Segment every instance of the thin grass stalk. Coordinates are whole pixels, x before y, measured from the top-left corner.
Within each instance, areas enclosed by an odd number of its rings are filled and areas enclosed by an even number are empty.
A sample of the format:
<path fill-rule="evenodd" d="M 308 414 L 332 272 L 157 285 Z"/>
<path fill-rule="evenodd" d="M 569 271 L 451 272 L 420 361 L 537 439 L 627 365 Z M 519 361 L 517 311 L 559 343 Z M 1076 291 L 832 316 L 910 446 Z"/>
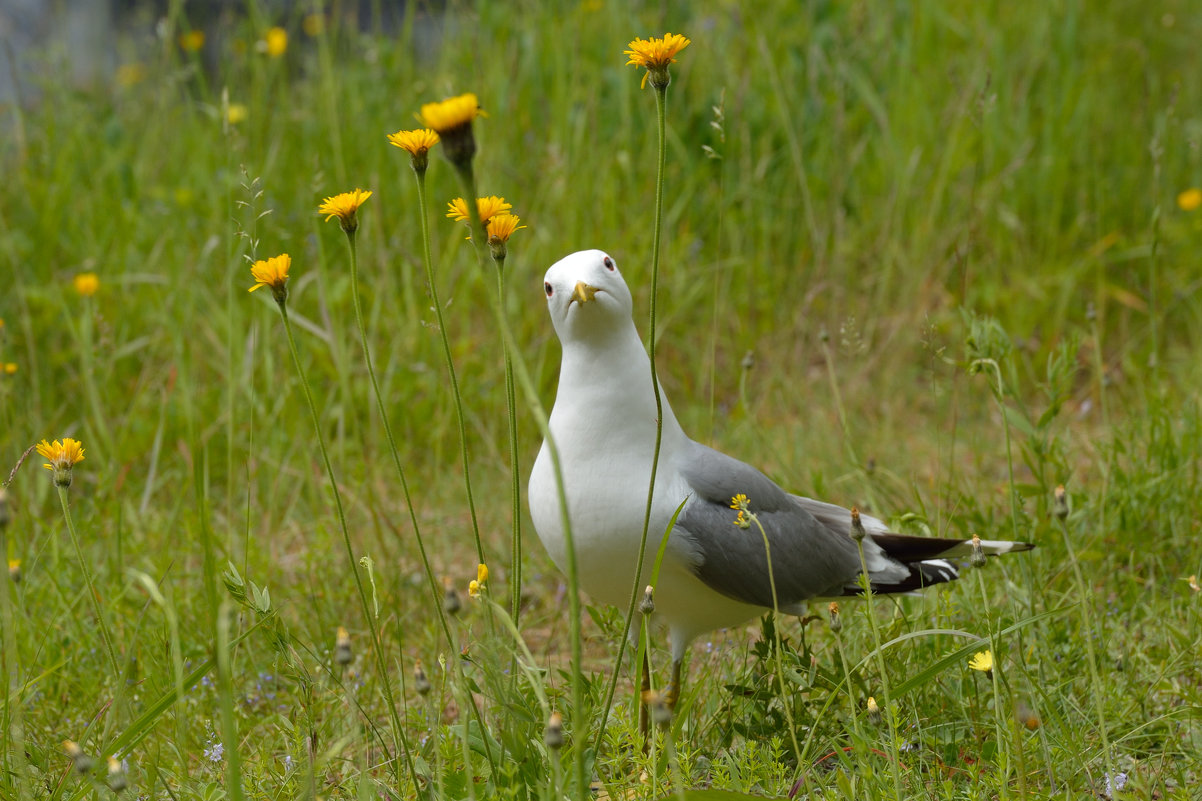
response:
<path fill-rule="evenodd" d="M 0 657 L 4 670 L 5 705 L 3 717 L 4 747 L 1 755 L 5 777 L 15 776 L 19 799 L 31 797 L 25 739 L 21 685 L 21 660 L 17 645 L 12 601 L 9 588 L 14 585 L 7 567 L 8 554 L 7 521 L 0 519 L 0 559 L 4 564 L 4 573 L 0 575 L 0 625 L 3 629 L 3 653 Z M 6 492 L 5 486 L 0 484 L 0 504 L 6 504 L 7 500 L 3 498 Z M 0 510 L 0 515 L 7 513 Z"/>
<path fill-rule="evenodd" d="M 1001 660 L 997 635 L 991 622 L 990 627 L 990 652 L 993 658 L 989 677 L 994 698 L 994 725 L 999 755 L 1004 756 L 1004 761 L 998 767 L 1001 774 L 998 788 L 999 798 L 1005 801 L 1009 796 L 1010 756 L 1009 740 L 1004 738 L 1006 726 L 1006 716 L 1003 710 L 1003 701 L 1000 672 Z M 981 610 L 988 610 L 992 608 L 981 569 L 976 568 L 978 586 L 982 602 Z"/>
<path fill-rule="evenodd" d="M 216 659 L 218 679 L 217 695 L 220 714 L 221 740 L 224 747 L 225 767 L 225 788 L 231 801 L 244 801 L 241 773 L 241 752 L 234 712 L 230 633 L 231 602 L 227 597 L 221 603 L 216 622 Z"/>
<path fill-rule="evenodd" d="M 881 686 L 884 703 L 884 715 L 889 731 L 889 745 L 892 776 L 896 798 L 903 798 L 897 738 L 896 719 L 892 701 L 891 686 L 882 651 L 882 641 L 874 610 L 873 593 L 864 550 L 862 537 L 856 540 L 860 559 L 862 588 L 866 605 L 866 616 L 869 621 L 873 639 L 878 670 L 880 674 Z"/>
<path fill-rule="evenodd" d="M 507 339 L 503 338 L 505 381 L 511 472 L 511 520 L 510 615 L 514 625 L 518 624 L 520 612 L 522 579 L 521 501 L 516 399 L 512 356 Z M 494 255 L 496 270 L 498 315 L 507 321 L 506 306 L 506 285 L 504 277 L 504 267 L 505 255 Z"/>
<path fill-rule="evenodd" d="M 376 664 L 393 728 L 394 745 L 402 752 L 412 780 L 417 781 L 407 737 L 398 714 L 387 665 L 375 620 L 370 607 L 350 538 L 341 495 L 324 440 L 319 416 L 306 375 L 299 357 L 286 303 L 278 302 L 290 351 L 315 428 L 315 435 L 333 496 L 349 564 L 360 601 L 363 616 L 370 633 Z M 399 787 L 402 778 L 398 770 L 394 767 L 394 777 Z"/>
<path fill-rule="evenodd" d="M 747 512 L 748 519 L 755 524 L 761 535 L 764 545 L 772 601 L 772 605 L 775 660 L 781 701 L 789 727 L 790 738 L 795 754 L 800 755 L 801 751 L 796 735 L 796 725 L 792 714 L 791 693 L 788 692 L 784 682 L 784 669 L 782 653 L 782 641 L 779 629 L 780 618 L 778 597 L 771 557 L 769 540 L 764 528 L 756 515 Z"/>
<path fill-rule="evenodd" d="M 568 622 L 572 665 L 581 665 L 583 658 L 581 627 L 581 606 L 579 594 L 579 568 L 564 484 L 562 464 L 559 451 L 549 426 L 549 416 L 539 398 L 538 390 L 516 345 L 507 319 L 497 304 L 493 308 L 507 349 L 513 356 L 514 376 L 526 397 L 528 404 L 548 448 L 556 481 L 557 497 L 565 539 L 569 605 Z M 583 681 L 580 670 L 572 670 L 570 679 L 573 719 L 573 764 L 578 796 L 582 801 L 589 799 L 590 794 L 584 768 L 584 704 Z M 604 729 L 603 725 L 597 727 L 597 734 L 593 744 L 593 752 L 598 750 Z M 609 708 L 607 701 L 601 721 L 607 720 Z M 613 687 L 611 683 L 609 699 L 612 699 Z"/>
<path fill-rule="evenodd" d="M 656 407 L 656 431 L 643 524 L 630 598 L 625 617 L 622 635 L 603 706 L 602 720 L 608 719 L 632 622 L 642 588 L 641 576 L 644 562 L 662 441 L 663 405 L 656 367 L 656 339 L 657 295 L 663 210 L 663 190 L 665 179 L 666 149 L 666 97 L 667 87 L 654 84 L 656 103 L 657 135 L 657 164 L 652 257 L 649 339 L 648 349 L 651 381 Z M 599 747 L 602 731 L 598 730 L 594 744 Z"/>
<path fill-rule="evenodd" d="M 1099 674 L 1097 656 L 1093 642 L 1094 634 L 1099 633 L 1093 612 L 1092 600 L 1093 595 L 1085 579 L 1078 560 L 1067 524 L 1067 515 L 1055 514 L 1064 541 L 1066 553 L 1073 573 L 1074 583 L 1078 596 L 1082 623 L 1085 628 L 1084 639 L 1086 648 L 1092 699 L 1103 750 L 1103 759 L 1108 776 L 1112 777 L 1116 776 L 1116 769 L 1111 751 L 1104 707 L 1104 688 Z"/>
<path fill-rule="evenodd" d="M 351 284 L 353 303 L 365 363 L 395 469 L 399 478 L 423 568 L 430 586 L 431 598 L 448 642 L 451 642 L 450 630 L 440 598 L 438 582 L 431 566 L 416 514 L 406 474 L 402 464 L 390 420 L 383 400 L 370 351 L 359 286 L 359 276 L 356 235 L 353 230 L 346 233 L 351 263 Z M 424 205 L 421 219 L 425 220 Z"/>
<path fill-rule="evenodd" d="M 452 391 L 460 443 L 460 451 L 466 497 L 478 559 L 480 563 L 487 563 L 480 535 L 470 475 L 470 462 L 467 441 L 467 435 L 462 400 L 442 309 L 434 278 L 428 222 L 426 218 L 425 173 L 415 171 L 418 191 L 418 204 L 420 211 L 427 285 L 435 315 Z M 474 197 L 465 203 L 470 211 L 475 211 Z M 478 220 L 478 211 L 474 219 Z"/>
<path fill-rule="evenodd" d="M 119 662 L 108 625 L 99 603 L 93 579 L 81 548 L 69 506 L 67 486 L 57 486 L 58 493 L 65 520 L 75 552 L 85 579 L 89 601 L 98 622 L 98 626 L 113 673 L 114 681 L 119 684 L 122 678 Z"/>

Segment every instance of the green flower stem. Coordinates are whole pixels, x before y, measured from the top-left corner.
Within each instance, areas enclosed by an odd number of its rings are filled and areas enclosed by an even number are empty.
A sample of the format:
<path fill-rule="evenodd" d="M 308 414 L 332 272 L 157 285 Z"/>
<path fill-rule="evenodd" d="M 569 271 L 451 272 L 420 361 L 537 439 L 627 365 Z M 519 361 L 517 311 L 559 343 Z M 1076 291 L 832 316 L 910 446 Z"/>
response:
<path fill-rule="evenodd" d="M 650 375 L 656 407 L 656 433 L 645 509 L 644 520 L 630 600 L 627 609 L 618 653 L 607 691 L 601 720 L 608 718 L 616 688 L 618 676 L 634 615 L 642 589 L 640 580 L 644 562 L 662 441 L 663 404 L 655 361 L 657 296 L 663 209 L 663 190 L 665 178 L 666 146 L 666 86 L 655 85 L 657 120 L 657 163 L 652 258 L 649 340 Z M 599 747 L 604 727 L 599 727 L 595 740 L 595 748 Z"/>
<path fill-rule="evenodd" d="M 427 286 L 435 313 L 452 391 L 459 434 L 463 477 L 474 538 L 479 562 L 487 564 L 480 535 L 472 488 L 465 421 L 461 396 L 444 318 L 434 279 L 428 222 L 426 216 L 425 173 L 415 172 L 417 182 L 425 265 L 427 276 Z M 474 202 L 467 202 L 468 210 L 474 210 Z"/>
<path fill-rule="evenodd" d="M 796 734 L 797 729 L 792 713 L 792 704 L 790 700 L 793 694 L 787 691 L 785 684 L 785 676 L 782 653 L 782 643 L 779 627 L 780 618 L 778 597 L 771 557 L 769 540 L 764 528 L 756 515 L 747 510 L 747 518 L 755 524 L 761 535 L 764 546 L 772 600 L 774 647 L 778 683 L 781 701 L 789 727 L 789 735 L 796 755 L 800 758 L 801 751 Z"/>
<path fill-rule="evenodd" d="M 511 475 L 511 524 L 510 613 L 514 626 L 518 624 L 520 609 L 522 578 L 521 503 L 516 401 L 512 354 L 507 339 L 503 338 L 504 347 L 505 381 L 509 436 Z M 506 289 L 504 273 L 504 255 L 495 255 L 497 290 L 496 298 L 499 317 L 507 321 L 506 308 Z"/>
<path fill-rule="evenodd" d="M 897 745 L 897 731 L 895 710 L 892 705 L 891 686 L 882 650 L 882 640 L 874 610 L 873 595 L 862 538 L 857 543 L 862 572 L 861 576 L 867 615 L 871 628 L 877 665 L 880 675 L 884 717 L 889 729 L 889 749 L 892 775 L 896 798 L 903 798 L 900 770 L 900 758 Z"/>
<path fill-rule="evenodd" d="M 316 439 L 334 498 L 338 518 L 349 563 L 361 604 L 364 619 L 369 630 L 378 671 L 393 729 L 395 744 L 403 753 L 411 777 L 416 782 L 416 775 L 406 734 L 399 717 L 388 671 L 388 663 L 385 657 L 374 618 L 368 600 L 350 538 L 341 495 L 324 440 L 320 419 L 303 366 L 300 360 L 285 302 L 278 302 L 291 354 L 300 379 L 306 401 L 315 429 Z M 401 777 L 394 766 L 394 775 L 399 786 Z"/>
<path fill-rule="evenodd" d="M 24 704 L 21 695 L 21 664 L 16 638 L 15 623 L 10 592 L 11 580 L 7 569 L 8 545 L 5 521 L 0 521 L 0 559 L 4 564 L 4 572 L 0 577 L 0 625 L 3 631 L 3 653 L 0 658 L 3 664 L 4 686 L 8 702 L 4 706 L 3 730 L 5 743 L 0 764 L 6 777 L 16 776 L 17 797 L 24 798 L 32 797 L 30 788 L 23 717 Z M 5 492 L 4 485 L 0 485 L 0 494 Z"/>
<path fill-rule="evenodd" d="M 441 306 L 434 281 L 430 233 L 426 211 L 425 171 L 414 170 L 417 185 L 419 216 L 428 289 L 435 312 L 453 394 L 460 437 L 461 453 L 466 493 L 479 562 L 486 565 L 475 509 L 470 478 L 466 434 L 461 398 Z M 472 714 L 484 729 L 483 716 L 470 691 L 465 696 Z M 483 741 L 487 759 L 494 773 L 496 769 L 491 748 L 486 737 Z M 444 623 L 446 634 L 454 654 L 459 654 L 458 648 L 454 647 L 456 639 L 448 624 Z M 440 616 L 444 613 L 440 596 L 436 594 L 436 602 L 440 610 Z M 462 672 L 462 663 L 456 659 L 457 672 Z"/>
<path fill-rule="evenodd" d="M 549 416 L 539 398 L 538 390 L 525 363 L 519 356 L 512 360 L 516 382 L 521 388 L 548 448 L 556 481 L 557 498 L 564 532 L 567 561 L 568 597 L 569 604 L 568 623 L 572 665 L 577 666 L 583 664 L 581 625 L 582 612 L 579 594 L 579 570 L 575 543 L 569 514 L 560 455 L 549 426 Z M 580 670 L 571 670 L 570 683 L 572 705 L 573 765 L 578 798 L 586 799 L 590 796 L 584 767 L 586 719 L 584 713 L 583 677 Z M 508 352 L 519 355 L 508 322 L 499 305 L 494 304 L 494 312 Z M 592 750 L 596 754 L 605 726 L 598 726 Z M 601 720 L 607 719 L 609 705 L 607 701 L 606 711 Z M 612 701 L 613 686 L 611 682 L 609 697 Z"/>
<path fill-rule="evenodd" d="M 421 533 L 406 475 L 400 459 L 395 438 L 378 383 L 370 351 L 359 288 L 359 277 L 356 233 L 352 231 L 346 234 L 350 252 L 352 297 L 365 362 L 394 465 L 400 481 L 422 563 L 430 588 L 432 600 L 448 642 L 452 640 L 449 627 L 441 601 L 441 594 L 437 579 L 432 569 Z"/>
<path fill-rule="evenodd" d="M 1108 774 L 1112 777 L 1116 775 L 1116 769 L 1111 752 L 1104 708 L 1104 689 L 1098 669 L 1098 662 L 1092 636 L 1099 631 L 1094 619 L 1092 600 L 1093 594 L 1082 573 L 1072 542 L 1066 519 L 1058 516 L 1059 524 L 1069 561 L 1072 569 L 1081 611 L 1081 618 L 1085 628 L 1085 641 L 1093 702 L 1103 749 L 1103 758 Z"/>
<path fill-rule="evenodd" d="M 994 699 L 994 723 L 998 752 L 1003 761 L 999 765 L 1000 773 L 998 785 L 999 797 L 1003 801 L 1009 797 L 1009 780 L 1010 772 L 1009 757 L 1010 749 L 1003 744 L 1009 741 L 1004 739 L 1006 725 L 1001 683 L 1001 662 L 998 640 L 991 624 L 990 629 L 990 651 L 993 658 L 992 669 L 989 673 Z M 981 610 L 993 609 L 980 568 L 975 568 L 982 604 Z"/>
<path fill-rule="evenodd" d="M 98 626 L 108 655 L 115 682 L 120 683 L 122 674 L 110 631 L 100 605 L 91 573 L 82 551 L 69 507 L 67 486 L 58 486 L 57 488 L 64 516 L 80 566 L 85 578 L 88 597 L 98 622 Z"/>

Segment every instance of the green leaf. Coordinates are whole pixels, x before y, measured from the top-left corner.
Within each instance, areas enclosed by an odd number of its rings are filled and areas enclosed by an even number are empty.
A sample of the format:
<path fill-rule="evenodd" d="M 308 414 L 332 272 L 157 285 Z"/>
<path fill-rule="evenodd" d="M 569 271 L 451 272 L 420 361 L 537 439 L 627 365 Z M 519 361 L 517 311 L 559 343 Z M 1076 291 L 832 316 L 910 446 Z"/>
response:
<path fill-rule="evenodd" d="M 678 801 L 682 798 L 686 801 L 759 801 L 766 798 L 784 798 L 780 796 L 762 796 L 725 790 L 703 789 L 701 790 L 686 790 L 681 794 L 670 794 L 662 797 L 660 801 Z"/>

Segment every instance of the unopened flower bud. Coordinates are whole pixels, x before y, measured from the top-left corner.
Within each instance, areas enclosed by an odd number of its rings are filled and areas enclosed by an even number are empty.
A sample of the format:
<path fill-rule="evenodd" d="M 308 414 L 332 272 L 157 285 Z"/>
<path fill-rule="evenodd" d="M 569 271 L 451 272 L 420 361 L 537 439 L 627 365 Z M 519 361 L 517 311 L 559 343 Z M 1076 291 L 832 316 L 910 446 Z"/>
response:
<path fill-rule="evenodd" d="M 655 610 L 655 606 L 653 597 L 654 589 L 650 584 L 645 589 L 644 596 L 639 607 L 640 612 L 644 615 L 651 615 Z"/>
<path fill-rule="evenodd" d="M 987 558 L 983 550 L 979 536 L 974 534 L 972 538 L 972 552 L 970 558 L 970 565 L 975 568 L 983 567 L 987 562 Z"/>
<path fill-rule="evenodd" d="M 549 717 L 544 734 L 544 741 L 548 748 L 556 751 L 564 745 L 564 735 L 562 723 L 562 717 L 558 711 L 553 711 Z"/>
<path fill-rule="evenodd" d="M 108 766 L 108 773 L 107 782 L 110 789 L 114 792 L 118 793 L 126 789 L 128 785 L 128 779 L 122 762 L 114 757 L 109 757 L 107 762 Z"/>
<path fill-rule="evenodd" d="M 850 512 L 851 516 L 851 527 L 850 536 L 854 541 L 859 542 L 863 540 L 866 535 L 865 529 L 861 521 L 859 512 L 857 508 L 853 507 Z"/>
<path fill-rule="evenodd" d="M 94 763 L 91 757 L 87 755 L 77 743 L 71 740 L 64 740 L 63 747 L 67 754 L 72 760 L 75 771 L 79 774 L 87 774 L 92 768 Z"/>
<path fill-rule="evenodd" d="M 1059 485 L 1054 492 L 1054 506 L 1053 513 L 1056 518 L 1063 520 L 1069 515 L 1070 509 L 1067 494 L 1063 485 Z"/>
<path fill-rule="evenodd" d="M 866 711 L 869 722 L 875 725 L 879 725 L 881 721 L 881 711 L 874 697 L 870 696 L 867 700 L 866 705 Z"/>
<path fill-rule="evenodd" d="M 414 670 L 415 690 L 419 695 L 424 696 L 430 692 L 431 686 L 422 664 L 420 660 L 416 660 Z"/>
<path fill-rule="evenodd" d="M 353 659 L 350 637 L 346 629 L 340 626 L 337 631 L 334 658 L 335 663 L 341 666 L 347 666 Z"/>
<path fill-rule="evenodd" d="M 836 633 L 840 632 L 843 626 L 839 606 L 837 602 L 831 602 L 828 607 L 829 617 L 829 627 L 832 632 Z"/>

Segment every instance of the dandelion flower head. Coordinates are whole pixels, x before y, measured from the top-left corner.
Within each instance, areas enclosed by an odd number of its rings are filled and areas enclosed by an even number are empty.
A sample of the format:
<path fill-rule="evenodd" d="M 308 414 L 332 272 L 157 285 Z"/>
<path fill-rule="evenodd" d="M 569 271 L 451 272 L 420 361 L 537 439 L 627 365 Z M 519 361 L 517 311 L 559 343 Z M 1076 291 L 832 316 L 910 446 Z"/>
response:
<path fill-rule="evenodd" d="M 409 130 L 401 130 L 387 136 L 388 141 L 393 145 L 404 150 L 415 156 L 425 153 L 432 147 L 440 141 L 439 133 L 429 128 Z"/>
<path fill-rule="evenodd" d="M 488 220 L 487 227 L 488 238 L 490 243 L 496 242 L 500 243 L 507 242 L 509 238 L 516 230 L 526 228 L 524 225 L 519 225 L 520 221 L 519 217 L 506 212 L 502 212 L 493 216 Z"/>
<path fill-rule="evenodd" d="M 76 275 L 73 280 L 73 285 L 76 292 L 82 296 L 87 297 L 95 295 L 99 288 L 100 282 L 97 274 L 93 272 L 84 272 Z"/>
<path fill-rule="evenodd" d="M 84 460 L 84 449 L 79 441 L 69 437 L 59 441 L 47 442 L 44 438 L 36 447 L 37 453 L 50 461 L 43 466 L 51 470 L 69 469 L 80 462 Z"/>
<path fill-rule="evenodd" d="M 477 209 L 482 223 L 486 223 L 494 217 L 511 209 L 512 205 L 502 197 L 490 196 L 477 198 Z M 470 225 L 470 219 L 466 203 L 463 198 L 459 197 L 448 203 L 448 210 L 446 216 L 456 221 L 468 222 Z"/>
<path fill-rule="evenodd" d="M 286 52 L 288 43 L 288 35 L 285 29 L 279 26 L 275 26 L 267 30 L 262 41 L 259 43 L 259 47 L 270 57 L 277 58 L 281 56 Z"/>
<path fill-rule="evenodd" d="M 320 206 L 318 212 L 322 215 L 326 215 L 326 222 L 338 216 L 344 230 L 350 225 L 356 227 L 356 217 L 359 207 L 372 196 L 372 191 L 365 191 L 357 188 L 353 191 L 339 194 L 325 199 Z"/>
<path fill-rule="evenodd" d="M 1177 198 L 1177 202 L 1180 209 L 1189 212 L 1196 210 L 1202 206 L 1202 189 L 1196 188 L 1190 188 L 1180 193 Z"/>
<path fill-rule="evenodd" d="M 469 125 L 479 116 L 487 116 L 480 108 L 477 96 L 472 93 L 466 93 L 438 102 L 423 104 L 417 117 L 422 124 L 441 135 L 445 135 L 462 127 Z"/>
<path fill-rule="evenodd" d="M 251 268 L 252 275 L 256 282 L 248 291 L 252 292 L 261 287 L 270 287 L 278 300 L 279 293 L 283 292 L 287 281 L 291 262 L 289 255 L 285 253 L 266 260 L 260 260 L 254 263 Z"/>
<path fill-rule="evenodd" d="M 971 669 L 983 672 L 992 672 L 994 661 L 991 649 L 985 651 L 976 653 L 969 661 L 969 666 Z"/>
<path fill-rule="evenodd" d="M 667 86 L 667 71 L 669 64 L 676 63 L 675 56 L 692 42 L 686 37 L 679 34 L 666 33 L 663 37 L 647 39 L 637 38 L 629 43 L 629 49 L 623 52 L 629 57 L 627 64 L 645 68 L 649 71 L 643 77 L 642 86 L 646 87 L 647 79 L 655 75 L 656 79 L 653 85 Z"/>

